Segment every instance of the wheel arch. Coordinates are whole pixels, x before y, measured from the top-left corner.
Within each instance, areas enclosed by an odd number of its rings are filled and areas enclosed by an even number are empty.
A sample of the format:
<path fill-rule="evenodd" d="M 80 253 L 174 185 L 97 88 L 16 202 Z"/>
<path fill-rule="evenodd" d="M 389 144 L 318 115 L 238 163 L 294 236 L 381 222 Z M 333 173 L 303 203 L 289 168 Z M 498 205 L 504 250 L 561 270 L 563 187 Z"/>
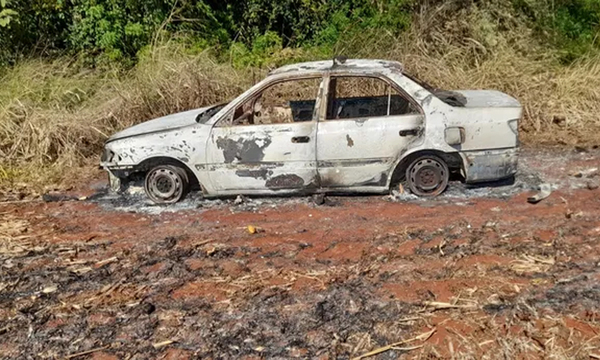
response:
<path fill-rule="evenodd" d="M 133 173 L 145 173 L 149 171 L 154 167 L 160 165 L 172 165 L 177 166 L 185 170 L 188 176 L 190 183 L 190 189 L 201 189 L 204 193 L 204 188 L 203 188 L 194 172 L 193 172 L 189 166 L 180 160 L 171 157 L 165 156 L 153 156 L 142 161 L 138 164 L 133 167 Z"/>
<path fill-rule="evenodd" d="M 388 188 L 405 180 L 405 175 L 407 170 L 411 163 L 419 157 L 427 155 L 432 155 L 441 158 L 447 165 L 451 172 L 458 170 L 464 173 L 464 160 L 459 152 L 448 153 L 443 151 L 430 149 L 422 149 L 406 154 L 399 159 L 396 164 L 393 171 L 390 174 L 388 180 Z"/>

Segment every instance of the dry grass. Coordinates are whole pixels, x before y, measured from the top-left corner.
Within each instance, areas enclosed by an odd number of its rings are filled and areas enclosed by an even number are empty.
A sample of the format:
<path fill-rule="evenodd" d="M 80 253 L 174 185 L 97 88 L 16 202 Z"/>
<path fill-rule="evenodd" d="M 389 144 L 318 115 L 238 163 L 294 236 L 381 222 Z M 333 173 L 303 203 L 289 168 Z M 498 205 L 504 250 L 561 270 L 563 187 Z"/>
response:
<path fill-rule="evenodd" d="M 230 99 L 244 90 L 250 83 L 250 77 L 234 70 L 230 66 L 217 64 L 207 54 L 187 55 L 182 47 L 167 44 L 156 48 L 132 70 L 124 74 L 117 71 L 73 71 L 71 63 L 63 60 L 52 63 L 34 61 L 21 64 L 8 72 L 1 80 L 4 86 L 0 91 L 0 155 L 3 159 L 0 165 L 0 184 L 18 181 L 59 181 L 74 168 L 97 161 L 97 154 L 106 138 L 116 131 L 149 119 Z"/>
<path fill-rule="evenodd" d="M 542 273 L 546 272 L 555 264 L 555 260 L 552 258 L 544 258 L 527 255 L 523 255 L 521 259 L 513 261 L 512 266 L 511 265 L 512 270 L 519 274 L 530 273 Z"/>
<path fill-rule="evenodd" d="M 26 220 L 17 219 L 13 216 L 9 216 L 5 214 L 0 214 L 0 219 L 3 219 L 0 223 L 0 259 L 4 260 L 4 258 L 22 254 L 28 250 L 25 244 L 23 246 L 23 241 L 31 237 L 22 234 L 26 231 L 28 224 Z"/>
<path fill-rule="evenodd" d="M 56 183 L 77 172 L 82 165 L 95 164 L 104 140 L 115 131 L 152 118 L 233 98 L 252 83 L 256 69 L 236 70 L 230 65 L 217 63 L 207 53 L 191 54 L 175 43 L 167 43 L 147 53 L 133 70 L 126 72 L 115 70 L 81 70 L 65 59 L 55 62 L 29 61 L 16 66 L 1 77 L 0 101 L 0 185 L 14 186 L 21 181 L 36 184 Z M 445 3 L 436 7 L 424 8 L 415 17 L 412 31 L 399 39 L 384 36 L 371 38 L 372 43 L 362 46 L 350 43 L 334 50 L 356 57 L 375 57 L 401 60 L 411 73 L 441 88 L 488 88 L 501 90 L 516 97 L 524 104 L 525 113 L 521 128 L 525 144 L 562 144 L 591 146 L 600 144 L 600 122 L 597 118 L 600 108 L 600 56 L 589 57 L 569 66 L 560 65 L 551 51 L 534 41 L 528 28 L 501 8 L 486 9 L 475 6 L 458 11 Z M 272 57 L 274 61 L 294 57 L 311 58 L 310 51 L 285 49 Z"/>

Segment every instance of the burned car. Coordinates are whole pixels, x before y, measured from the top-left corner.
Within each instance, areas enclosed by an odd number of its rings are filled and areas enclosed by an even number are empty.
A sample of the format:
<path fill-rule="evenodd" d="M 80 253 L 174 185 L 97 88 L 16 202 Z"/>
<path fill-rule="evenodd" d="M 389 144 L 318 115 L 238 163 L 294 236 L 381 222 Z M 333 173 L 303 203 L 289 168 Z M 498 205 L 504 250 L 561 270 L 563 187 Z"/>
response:
<path fill-rule="evenodd" d="M 393 61 L 336 59 L 290 65 L 274 70 L 263 80 L 229 103 L 183 112 L 142 123 L 115 134 L 107 140 L 100 165 L 108 171 L 111 187 L 120 190 L 122 182 L 133 174 L 142 174 L 145 178 L 145 192 L 155 203 L 173 203 L 182 199 L 191 188 L 196 187 L 206 196 L 263 195 L 302 193 L 362 192 L 383 193 L 402 183 L 418 196 L 437 196 L 445 190 L 452 174 L 458 174 L 466 184 L 511 178 L 516 172 L 519 146 L 518 123 L 523 109 L 516 99 L 501 92 L 488 90 L 438 91 L 404 73 L 402 64 Z"/>

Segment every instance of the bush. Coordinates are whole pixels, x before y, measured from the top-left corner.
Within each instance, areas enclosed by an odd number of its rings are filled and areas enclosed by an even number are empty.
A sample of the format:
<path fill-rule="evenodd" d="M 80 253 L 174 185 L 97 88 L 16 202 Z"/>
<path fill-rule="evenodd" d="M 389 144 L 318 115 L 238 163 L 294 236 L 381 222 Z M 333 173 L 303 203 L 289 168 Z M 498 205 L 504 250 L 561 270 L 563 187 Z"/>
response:
<path fill-rule="evenodd" d="M 597 40 L 600 30 L 600 2 L 596 0 L 559 0 L 550 2 L 543 0 L 513 0 L 516 10 L 528 18 L 532 27 L 536 29 L 539 37 L 560 50 L 562 62 L 569 63 L 598 50 L 600 44 Z"/>
<path fill-rule="evenodd" d="M 387 32 L 396 34 L 407 29 L 410 22 L 410 7 L 412 0 L 373 1 L 369 0 L 354 0 L 350 1 L 334 0 L 325 1 L 317 0 L 250 0 L 246 2 L 226 2 L 211 0 L 196 1 L 182 0 L 130 0 L 126 1 L 110 0 L 38 0 L 33 2 L 25 0 L 8 0 L 12 17 L 7 17 L 7 26 L 0 28 L 0 38 L 5 51 L 0 55 L 4 62 L 13 61 L 24 53 L 34 51 L 49 53 L 64 51 L 85 55 L 85 60 L 92 65 L 109 61 L 135 62 L 138 51 L 154 42 L 161 33 L 184 34 L 198 38 L 207 46 L 212 46 L 225 52 L 234 44 L 242 43 L 256 57 L 247 64 L 255 64 L 261 56 L 272 52 L 272 47 L 298 47 L 312 44 L 331 47 L 339 41 L 352 38 L 367 31 Z M 270 49 L 260 49 L 266 46 Z"/>

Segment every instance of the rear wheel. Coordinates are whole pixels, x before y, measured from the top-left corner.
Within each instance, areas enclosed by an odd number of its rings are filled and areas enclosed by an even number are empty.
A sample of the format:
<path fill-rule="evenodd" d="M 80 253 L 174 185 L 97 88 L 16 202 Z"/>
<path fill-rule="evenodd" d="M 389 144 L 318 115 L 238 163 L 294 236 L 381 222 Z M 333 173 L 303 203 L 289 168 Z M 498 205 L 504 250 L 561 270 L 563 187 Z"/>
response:
<path fill-rule="evenodd" d="M 189 180 L 186 170 L 180 167 L 172 165 L 158 165 L 150 170 L 146 175 L 145 184 L 145 191 L 148 197 L 154 202 L 158 204 L 173 204 L 183 199 L 189 190 Z"/>
<path fill-rule="evenodd" d="M 447 164 L 442 160 L 436 156 L 430 155 L 426 155 L 418 158 L 408 167 L 406 174 L 406 178 L 409 186 L 413 194 L 426 197 L 432 197 L 440 195 L 447 187 L 449 179 L 449 170 Z"/>

